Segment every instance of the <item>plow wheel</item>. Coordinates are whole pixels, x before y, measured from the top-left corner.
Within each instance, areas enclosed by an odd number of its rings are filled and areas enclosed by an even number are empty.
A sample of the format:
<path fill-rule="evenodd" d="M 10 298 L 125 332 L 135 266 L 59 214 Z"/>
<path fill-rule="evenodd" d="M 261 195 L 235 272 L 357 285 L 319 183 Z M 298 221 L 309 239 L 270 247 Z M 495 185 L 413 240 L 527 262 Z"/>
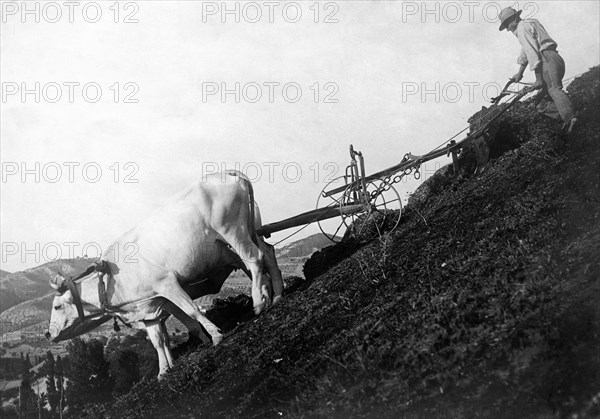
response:
<path fill-rule="evenodd" d="M 342 220 L 346 227 L 346 231 L 345 236 L 353 236 L 357 239 L 362 242 L 368 241 L 376 237 L 383 235 L 384 232 L 390 232 L 394 230 L 400 222 L 402 211 L 402 205 L 400 197 L 396 189 L 387 181 L 378 179 L 366 183 L 366 188 L 370 201 L 366 208 L 365 212 L 342 216 Z M 342 205 L 350 205 L 360 199 L 362 191 L 349 187 L 344 192 L 342 199 Z"/>
<path fill-rule="evenodd" d="M 346 186 L 350 181 L 350 177 L 345 175 L 336 178 L 327 183 L 319 195 L 317 201 L 316 208 L 322 208 L 326 207 L 335 208 L 339 208 L 343 203 L 343 195 L 339 194 L 326 197 L 322 196 L 326 191 L 343 186 Z M 320 230 L 328 239 L 336 243 L 341 242 L 346 230 L 345 223 L 338 217 L 335 218 L 317 221 Z"/>
<path fill-rule="evenodd" d="M 340 211 L 340 217 L 327 220 L 318 221 L 319 227 L 323 234 L 333 242 L 338 243 L 351 234 L 363 242 L 380 235 L 385 231 L 391 231 L 398 225 L 401 217 L 402 205 L 399 194 L 391 184 L 383 180 L 375 180 L 366 183 L 366 191 L 369 197 L 369 203 L 362 204 L 362 210 L 343 214 L 343 208 L 365 202 L 360 198 L 364 197 L 362 190 L 354 188 L 347 187 L 342 194 L 335 196 L 323 197 L 323 192 L 348 184 L 350 180 L 348 176 L 340 176 L 327 184 L 317 200 L 317 208 L 328 207 L 337 207 Z"/>

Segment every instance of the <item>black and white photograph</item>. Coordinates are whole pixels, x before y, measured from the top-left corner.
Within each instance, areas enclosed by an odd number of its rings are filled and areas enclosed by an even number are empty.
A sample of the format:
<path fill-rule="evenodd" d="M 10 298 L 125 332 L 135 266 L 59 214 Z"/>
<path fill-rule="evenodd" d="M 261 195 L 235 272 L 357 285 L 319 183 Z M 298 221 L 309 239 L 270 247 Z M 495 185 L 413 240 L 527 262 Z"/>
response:
<path fill-rule="evenodd" d="M 0 0 L 0 417 L 20 419 L 138 418 L 577 419 L 600 418 L 600 4 L 595 0 L 487 1 L 321 0 L 93 0 Z"/>

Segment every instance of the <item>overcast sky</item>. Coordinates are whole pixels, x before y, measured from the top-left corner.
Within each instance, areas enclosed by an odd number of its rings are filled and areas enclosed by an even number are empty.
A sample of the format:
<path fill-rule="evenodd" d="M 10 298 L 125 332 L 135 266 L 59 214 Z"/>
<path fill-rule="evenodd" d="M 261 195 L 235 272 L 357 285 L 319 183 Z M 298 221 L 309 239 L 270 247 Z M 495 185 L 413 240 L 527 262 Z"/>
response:
<path fill-rule="evenodd" d="M 343 174 L 350 143 L 364 154 L 368 174 L 399 163 L 405 153 L 424 154 L 467 126 L 467 120 L 517 71 L 518 41 L 512 34 L 498 31 L 497 13 L 501 7 L 516 5 L 526 17 L 538 18 L 557 42 L 567 66 L 566 79 L 599 64 L 599 1 L 475 2 L 338 1 L 334 2 L 227 2 L 227 14 L 222 2 L 167 1 L 72 3 L 28 2 L 29 12 L 22 10 L 22 2 L 2 2 L 1 55 L 1 152 L 2 156 L 1 215 L 2 270 L 15 271 L 35 266 L 57 257 L 81 256 L 84 249 L 90 256 L 136 224 L 172 194 L 217 168 L 243 168 L 255 182 L 255 195 L 267 224 L 314 208 L 320 191 L 331 178 Z M 404 200 L 419 183 L 413 179 L 397 187 Z M 428 163 L 422 181 L 446 160 Z M 272 237 L 274 243 L 295 230 L 287 230 Z M 318 231 L 314 225 L 292 239 Z M 528 70 L 525 81 L 533 81 L 533 74 Z"/>

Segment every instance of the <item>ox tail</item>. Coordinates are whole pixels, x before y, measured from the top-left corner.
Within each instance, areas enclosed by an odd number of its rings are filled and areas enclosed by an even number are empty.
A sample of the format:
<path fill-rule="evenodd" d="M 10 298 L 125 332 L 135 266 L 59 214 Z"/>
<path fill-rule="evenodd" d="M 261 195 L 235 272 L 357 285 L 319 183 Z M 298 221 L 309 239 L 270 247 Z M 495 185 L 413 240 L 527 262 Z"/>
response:
<path fill-rule="evenodd" d="M 251 182 L 247 176 L 243 173 L 239 171 L 233 170 L 229 170 L 224 173 L 229 175 L 238 177 L 246 183 L 248 187 L 249 201 L 249 216 L 248 225 L 250 229 L 250 236 L 253 242 L 258 246 L 258 237 L 256 232 L 257 228 L 255 224 L 255 204 L 253 186 Z"/>

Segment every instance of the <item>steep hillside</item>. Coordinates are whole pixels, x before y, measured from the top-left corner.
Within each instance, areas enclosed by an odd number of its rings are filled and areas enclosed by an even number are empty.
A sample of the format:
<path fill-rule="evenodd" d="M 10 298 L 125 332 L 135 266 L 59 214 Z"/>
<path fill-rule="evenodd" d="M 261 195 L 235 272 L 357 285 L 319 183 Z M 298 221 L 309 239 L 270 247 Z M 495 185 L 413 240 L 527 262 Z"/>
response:
<path fill-rule="evenodd" d="M 50 312 L 52 305 L 52 301 L 54 297 L 54 292 L 50 292 L 44 296 L 32 299 L 14 306 L 5 311 L 0 314 L 0 321 L 3 325 L 2 332 L 7 332 L 32 326 L 49 320 Z"/>
<path fill-rule="evenodd" d="M 89 408 L 88 416 L 120 418 L 129 417 L 338 417 L 393 418 L 402 417 L 505 418 L 598 417 L 600 413 L 600 280 L 600 70 L 596 67 L 572 83 L 569 91 L 580 113 L 580 123 L 568 142 L 560 137 L 560 125 L 537 115 L 532 101 L 517 105 L 503 117 L 496 140 L 513 148 L 492 161 L 481 175 L 452 175 L 450 168 L 439 172 L 416 195 L 397 229 L 363 245 L 358 240 L 322 250 L 306 264 L 307 283 L 255 320 L 236 327 L 218 347 L 201 348 L 181 358 L 163 381 L 144 381 L 112 405 Z"/>

